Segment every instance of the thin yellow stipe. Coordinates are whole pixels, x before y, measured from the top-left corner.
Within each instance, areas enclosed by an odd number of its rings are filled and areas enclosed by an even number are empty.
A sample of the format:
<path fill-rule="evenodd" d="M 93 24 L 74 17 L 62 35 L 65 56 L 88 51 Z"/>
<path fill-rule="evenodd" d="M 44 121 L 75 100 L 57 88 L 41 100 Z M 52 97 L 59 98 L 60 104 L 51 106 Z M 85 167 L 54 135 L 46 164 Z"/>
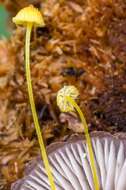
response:
<path fill-rule="evenodd" d="M 87 123 L 80 108 L 74 100 L 69 96 L 66 97 L 67 101 L 69 101 L 71 103 L 78 113 L 82 122 L 82 123 L 84 127 L 85 134 L 88 148 L 89 152 L 90 161 L 92 173 L 93 173 L 93 177 L 95 190 L 99 190 L 100 189 L 98 175 L 97 177 L 97 172 L 95 164 L 94 156 L 92 147 L 91 140 L 89 135 Z"/>
<path fill-rule="evenodd" d="M 46 151 L 44 144 L 44 142 L 42 138 L 41 132 L 38 119 L 35 106 L 33 94 L 31 78 L 30 65 L 30 39 L 32 27 L 33 25 L 29 23 L 30 24 L 27 24 L 26 36 L 25 53 L 25 58 L 26 64 L 25 62 L 26 72 L 26 78 L 27 82 L 28 90 L 29 99 L 31 107 L 33 118 L 36 131 L 39 143 L 41 152 L 41 154 L 45 167 L 48 177 L 50 184 L 51 190 L 56 190 L 56 189 L 52 173 L 51 174 L 51 169 L 49 163 Z"/>

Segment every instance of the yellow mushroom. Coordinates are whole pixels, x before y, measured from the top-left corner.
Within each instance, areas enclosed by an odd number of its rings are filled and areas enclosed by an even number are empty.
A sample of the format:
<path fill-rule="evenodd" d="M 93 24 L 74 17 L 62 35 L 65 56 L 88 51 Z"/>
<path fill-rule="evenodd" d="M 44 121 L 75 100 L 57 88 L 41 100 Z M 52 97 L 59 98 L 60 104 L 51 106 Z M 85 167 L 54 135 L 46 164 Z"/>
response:
<path fill-rule="evenodd" d="M 36 26 L 41 26 L 42 28 L 45 24 L 42 16 L 39 10 L 32 5 L 28 6 L 30 7 L 26 7 L 20 10 L 15 17 L 12 18 L 14 19 L 12 19 L 15 24 L 20 25 L 28 25 L 26 24 L 30 23 Z"/>
<path fill-rule="evenodd" d="M 47 155 L 45 145 L 44 147 L 44 142 L 42 137 L 38 119 L 35 105 L 33 93 L 31 78 L 30 65 L 30 45 L 31 31 L 33 26 L 39 26 L 43 27 L 45 25 L 44 22 L 43 18 L 39 10 L 33 6 L 31 5 L 29 6 L 24 8 L 20 10 L 17 14 L 13 19 L 13 22 L 18 25 L 23 25 L 26 27 L 26 31 L 25 50 L 25 63 L 26 77 L 28 90 L 29 100 L 32 112 L 32 114 L 36 131 L 40 147 L 41 153 L 41 154 L 45 167 L 48 177 L 50 184 L 51 190 L 56 190 L 54 181 L 53 176 L 51 172 L 51 167 L 50 167 Z"/>
<path fill-rule="evenodd" d="M 61 111 L 64 112 L 69 112 L 74 111 L 74 109 L 73 105 L 66 100 L 66 96 L 70 96 L 71 98 L 75 100 L 79 95 L 79 93 L 77 89 L 73 86 L 65 86 L 60 90 L 59 91 L 57 95 L 57 104 Z"/>
<path fill-rule="evenodd" d="M 75 100 L 76 100 L 79 94 L 79 93 L 76 87 L 74 86 L 64 86 L 63 88 L 58 91 L 57 96 L 57 104 L 62 112 L 68 112 L 76 110 L 78 113 L 82 122 L 84 129 L 86 140 L 88 148 L 89 153 L 90 161 L 93 177 L 95 190 L 99 190 L 100 189 L 99 178 L 98 180 L 97 170 L 95 164 L 95 162 L 93 150 L 90 136 L 88 130 L 88 126 L 85 118 L 80 108 L 77 104 Z"/>

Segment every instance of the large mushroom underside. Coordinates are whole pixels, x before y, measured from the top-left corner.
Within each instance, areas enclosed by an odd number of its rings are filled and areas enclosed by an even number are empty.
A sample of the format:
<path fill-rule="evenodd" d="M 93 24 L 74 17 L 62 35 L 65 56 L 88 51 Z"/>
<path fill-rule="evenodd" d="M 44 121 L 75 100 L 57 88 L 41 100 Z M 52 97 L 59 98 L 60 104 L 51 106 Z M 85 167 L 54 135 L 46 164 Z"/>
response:
<path fill-rule="evenodd" d="M 54 177 L 57 190 L 94 190 L 93 178 L 90 165 L 89 156 L 86 144 L 82 137 L 78 136 L 74 136 L 66 142 L 62 142 L 56 143 L 50 146 L 48 150 L 49 150 L 49 157 L 50 163 L 52 167 Z M 94 152 L 97 170 L 99 178 L 100 184 L 100 190 L 126 190 L 126 182 L 125 178 L 126 174 L 126 140 L 125 136 L 120 134 L 113 136 L 107 133 L 100 132 L 92 133 L 92 141 Z M 26 176 L 22 179 L 12 185 L 12 190 L 50 190 L 48 179 L 42 162 L 39 158 L 31 164 L 27 166 Z"/>

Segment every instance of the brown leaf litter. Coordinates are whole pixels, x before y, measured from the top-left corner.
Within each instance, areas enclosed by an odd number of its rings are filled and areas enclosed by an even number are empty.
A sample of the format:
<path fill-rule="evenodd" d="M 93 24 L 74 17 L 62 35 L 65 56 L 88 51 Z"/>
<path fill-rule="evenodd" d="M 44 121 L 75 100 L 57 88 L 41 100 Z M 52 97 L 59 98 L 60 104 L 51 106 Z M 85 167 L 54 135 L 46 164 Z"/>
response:
<path fill-rule="evenodd" d="M 26 6 L 26 4 L 32 3 L 38 7 L 43 13 L 46 24 L 45 28 L 36 28 L 32 34 L 31 45 L 31 69 L 34 93 L 36 106 L 44 139 L 47 145 L 54 141 L 62 139 L 66 135 L 70 135 L 75 132 L 82 132 L 81 124 L 76 114 L 61 114 L 56 105 L 56 92 L 65 85 L 75 85 L 80 92 L 80 96 L 78 102 L 86 116 L 90 130 L 102 130 L 113 132 L 118 130 L 125 131 L 126 105 L 125 107 L 126 91 L 125 83 L 126 65 L 126 58 L 125 54 L 126 40 L 125 33 L 126 5 L 123 0 L 91 0 L 87 1 L 83 0 L 76 0 L 72 1 L 68 0 L 50 0 L 42 2 L 38 0 L 32 1 L 33 0 L 18 2 L 20 1 L 2 0 L 13 14 L 22 7 Z M 6 190 L 10 189 L 10 184 L 22 176 L 25 165 L 39 154 L 39 149 L 31 113 L 28 101 L 24 64 L 24 43 L 25 31 L 23 27 L 19 27 L 14 31 L 10 40 L 0 42 L 0 134 L 0 166 L 1 170 L 0 177 L 0 190 Z"/>

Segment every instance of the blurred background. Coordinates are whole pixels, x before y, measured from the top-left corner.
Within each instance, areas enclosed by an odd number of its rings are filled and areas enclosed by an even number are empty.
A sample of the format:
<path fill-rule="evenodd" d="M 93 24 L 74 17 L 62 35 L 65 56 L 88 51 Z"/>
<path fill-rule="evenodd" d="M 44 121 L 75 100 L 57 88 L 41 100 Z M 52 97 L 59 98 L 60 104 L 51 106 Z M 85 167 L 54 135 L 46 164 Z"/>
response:
<path fill-rule="evenodd" d="M 3 5 L 0 5 L 0 39 L 5 38 L 9 38 L 11 32 L 9 31 L 8 20 L 9 14 Z"/>

